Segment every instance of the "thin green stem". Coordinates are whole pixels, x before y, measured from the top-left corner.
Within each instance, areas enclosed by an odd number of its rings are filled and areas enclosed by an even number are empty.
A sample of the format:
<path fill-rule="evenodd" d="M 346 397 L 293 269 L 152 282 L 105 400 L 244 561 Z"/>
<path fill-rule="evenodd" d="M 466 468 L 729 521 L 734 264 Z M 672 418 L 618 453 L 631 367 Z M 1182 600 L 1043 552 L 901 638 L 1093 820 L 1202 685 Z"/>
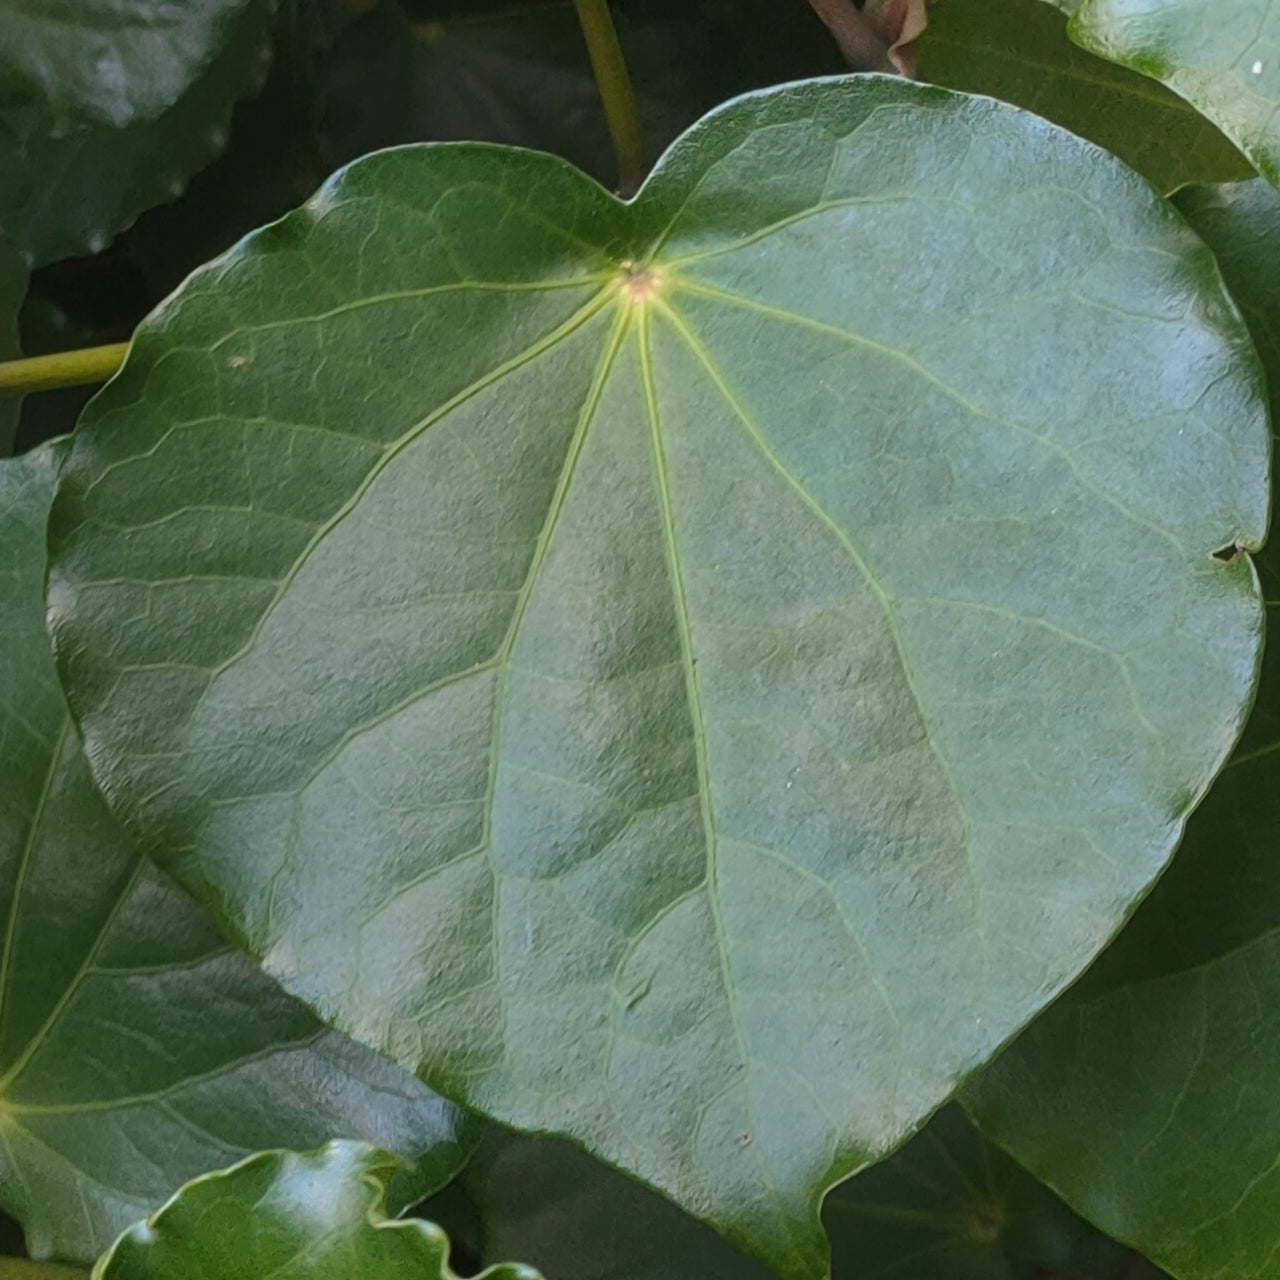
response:
<path fill-rule="evenodd" d="M 619 165 L 619 194 L 628 197 L 636 193 L 648 170 L 647 153 L 640 124 L 634 93 L 607 0 L 573 0 L 587 47 Z"/>
<path fill-rule="evenodd" d="M 9 361 L 0 363 L 0 394 L 20 394 L 105 381 L 117 371 L 123 361 L 128 343 L 118 343 L 103 346 Z"/>

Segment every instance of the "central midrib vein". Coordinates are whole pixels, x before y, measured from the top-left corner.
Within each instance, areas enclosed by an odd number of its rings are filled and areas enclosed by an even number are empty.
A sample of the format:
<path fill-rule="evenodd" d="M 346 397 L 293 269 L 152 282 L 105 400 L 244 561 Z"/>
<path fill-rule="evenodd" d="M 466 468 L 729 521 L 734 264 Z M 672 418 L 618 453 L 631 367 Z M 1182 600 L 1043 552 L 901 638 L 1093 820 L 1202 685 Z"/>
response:
<path fill-rule="evenodd" d="M 709 761 L 701 692 L 694 658 L 687 600 L 677 542 L 665 454 L 660 425 L 650 345 L 649 308 L 645 309 L 638 326 L 640 363 L 656 489 L 658 496 L 674 607 L 676 611 L 699 781 L 699 794 L 707 862 L 706 879 L 708 901 L 714 927 L 724 990 L 744 1076 L 749 1070 L 751 1058 L 747 1036 L 737 1004 L 735 984 L 718 883 L 718 836 L 710 783 Z M 763 1182 L 771 1184 L 757 1149 L 751 1151 Z M 750 1107 L 749 1090 L 744 1097 Z"/>

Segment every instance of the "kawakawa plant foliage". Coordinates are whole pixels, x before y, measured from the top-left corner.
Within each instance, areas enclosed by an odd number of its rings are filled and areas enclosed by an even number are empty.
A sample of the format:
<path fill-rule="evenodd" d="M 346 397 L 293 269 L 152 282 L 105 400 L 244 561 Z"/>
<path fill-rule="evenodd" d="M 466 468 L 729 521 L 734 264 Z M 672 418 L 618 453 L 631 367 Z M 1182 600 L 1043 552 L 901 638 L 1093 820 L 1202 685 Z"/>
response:
<path fill-rule="evenodd" d="M 14 454 L 0 465 L 0 1202 L 26 1234 L 14 1276 L 221 1277 L 531 1277 L 975 1277 L 1280 1277 L 1280 977 L 1274 690 L 1265 664 L 1270 385 L 1280 386 L 1280 197 L 1272 188 L 1280 72 L 1280 0 L 879 3 L 563 6 L 218 3 L 60 4 L 52 16 L 0 1 L 0 345 L 45 352 L 0 364 L 0 421 Z M 43 389 L 106 381 L 88 403 Z"/>

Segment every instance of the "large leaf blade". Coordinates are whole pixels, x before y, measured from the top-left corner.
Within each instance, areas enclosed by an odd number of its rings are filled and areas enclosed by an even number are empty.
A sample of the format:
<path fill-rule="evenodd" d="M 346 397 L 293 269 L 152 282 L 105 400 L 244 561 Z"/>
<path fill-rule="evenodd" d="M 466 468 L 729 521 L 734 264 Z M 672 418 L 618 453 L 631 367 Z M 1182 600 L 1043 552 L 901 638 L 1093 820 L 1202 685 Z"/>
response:
<path fill-rule="evenodd" d="M 1254 360 L 1203 248 L 1144 184 L 1108 156 L 1019 112 L 882 77 L 803 85 L 740 100 L 685 136 L 630 207 L 548 157 L 470 146 L 405 149 L 352 165 L 306 209 L 252 238 L 173 297 L 86 420 L 54 513 L 50 611 L 63 670 L 102 785 L 122 814 L 295 992 L 447 1093 L 519 1126 L 564 1131 L 671 1194 L 787 1275 L 823 1273 L 819 1191 L 892 1147 L 1097 951 L 1170 854 L 1184 813 L 1232 744 L 1254 673 L 1259 612 L 1248 558 L 1214 559 L 1215 548 L 1256 542 L 1266 516 L 1266 434 Z M 1028 184 L 1027 156 L 1071 175 L 1065 186 Z"/>
<path fill-rule="evenodd" d="M 1274 842 L 1280 826 L 1280 792 L 1276 787 L 1280 645 L 1266 653 L 1258 700 L 1240 748 L 1192 820 L 1178 858 L 1124 932 L 1077 987 L 1020 1038 L 968 1091 L 965 1099 L 984 1128 L 1091 1220 L 1141 1249 L 1184 1280 L 1271 1274 L 1280 1244 L 1280 1216 L 1277 1010 L 1280 1006 Z M 1280 198 L 1265 182 L 1185 189 L 1177 202 L 1217 253 L 1224 275 L 1244 312 L 1272 377 L 1273 413 L 1280 381 L 1280 279 L 1275 268 L 1280 241 Z M 1258 563 L 1272 620 L 1279 593 L 1275 544 L 1262 551 Z"/>
<path fill-rule="evenodd" d="M 0 541 L 5 555 L 0 583 L 0 689 L 0 770 L 6 779 L 0 820 L 0 1201 L 23 1225 L 31 1253 L 91 1262 L 125 1226 L 156 1207 L 186 1179 L 274 1141 L 306 1143 L 353 1133 L 389 1145 L 415 1163 L 393 1189 L 399 1205 L 441 1186 L 464 1163 L 471 1139 L 463 1116 L 396 1068 L 326 1029 L 232 949 L 205 912 L 139 856 L 112 820 L 95 789 L 56 681 L 43 624 L 42 589 L 45 520 L 63 447 L 60 443 L 0 464 Z"/>

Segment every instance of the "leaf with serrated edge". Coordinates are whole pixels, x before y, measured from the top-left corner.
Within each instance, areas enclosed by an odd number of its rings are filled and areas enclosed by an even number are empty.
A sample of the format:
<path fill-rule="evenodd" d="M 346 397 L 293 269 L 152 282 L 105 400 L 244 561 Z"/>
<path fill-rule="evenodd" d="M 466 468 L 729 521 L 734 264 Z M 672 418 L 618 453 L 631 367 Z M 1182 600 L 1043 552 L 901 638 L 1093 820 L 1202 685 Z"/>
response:
<path fill-rule="evenodd" d="M 50 114 L 59 135 L 84 126 L 124 127 L 156 118 L 185 93 L 225 44 L 247 0 L 132 0 L 127 5 L 111 0 L 0 0 L 0 105 L 36 103 Z"/>
<path fill-rule="evenodd" d="M 1217 128 L 1176 95 L 1142 75 L 1087 53 L 1068 38 L 1065 19 L 1042 0 L 947 0 L 932 11 L 929 25 L 916 43 L 921 77 L 931 82 L 971 92 L 988 94 L 1029 109 L 1114 152 L 1166 193 L 1188 182 L 1252 178 L 1254 169 Z"/>
<path fill-rule="evenodd" d="M 1083 48 L 1159 80 L 1215 123 L 1273 184 L 1280 183 L 1280 0 L 1075 0 L 1056 0 L 1070 14 L 1069 33 Z"/>
<path fill-rule="evenodd" d="M 204 911 L 134 853 L 96 793 L 58 686 L 43 625 L 42 588 L 45 519 L 63 446 L 57 444 L 0 464 L 0 774 L 6 781 L 0 793 L 0 1204 L 23 1224 L 31 1253 L 91 1262 L 124 1227 L 154 1208 L 187 1179 L 265 1146 L 288 1142 L 306 1146 L 353 1134 L 393 1147 L 418 1163 L 393 1189 L 401 1206 L 444 1184 L 464 1162 L 472 1141 L 466 1117 L 398 1069 L 325 1028 L 230 947 Z"/>
<path fill-rule="evenodd" d="M 0 224 L 18 245 L 30 265 L 37 266 L 74 254 L 100 251 L 144 210 L 182 195 L 189 178 L 224 151 L 234 104 L 258 92 L 272 57 L 268 0 L 250 0 L 227 44 L 210 67 L 172 108 L 156 119 L 119 129 L 107 126 L 83 128 L 63 137 L 54 137 L 52 119 L 45 107 L 30 105 L 0 111 Z"/>
<path fill-rule="evenodd" d="M 238 1280 L 250 1276 L 292 1280 L 459 1280 L 448 1264 L 449 1241 L 439 1227 L 422 1220 L 389 1220 L 383 1204 L 384 1187 L 396 1163 L 393 1156 L 360 1143 L 336 1142 L 312 1153 L 264 1152 L 228 1169 L 189 1182 L 161 1211 L 126 1232 L 94 1268 L 92 1280 Z M 485 1270 L 476 1280 L 543 1280 L 534 1269 L 518 1264 L 502 1264 Z"/>
<path fill-rule="evenodd" d="M 1211 553 L 1256 544 L 1266 524 L 1268 436 L 1257 360 L 1204 247 L 1140 178 L 1107 154 L 1012 108 L 882 76 L 793 84 L 736 100 L 683 135 L 630 206 L 548 155 L 462 144 L 386 151 L 348 167 L 308 205 L 194 276 L 139 333 L 124 370 L 84 416 L 51 519 L 50 624 L 98 780 L 123 818 L 288 986 L 338 1026 L 415 1068 L 435 1088 L 518 1128 L 561 1131 L 655 1185 L 789 1277 L 823 1275 L 822 1189 L 891 1149 L 1095 955 L 1167 860 L 1189 809 L 1233 744 L 1254 679 L 1262 617 L 1249 556 Z"/>
<path fill-rule="evenodd" d="M 1280 872 L 1275 855 L 1280 825 L 1280 644 L 1268 646 L 1258 702 L 1237 753 L 1192 820 L 1178 858 L 1134 919 L 1085 979 L 1005 1053 L 965 1096 L 982 1126 L 1092 1221 L 1143 1250 L 1183 1280 L 1228 1280 L 1274 1276 L 1280 1245 Z M 1264 181 L 1184 190 L 1177 203 L 1214 250 L 1269 369 L 1274 398 L 1280 387 L 1280 198 Z M 1280 557 L 1273 542 L 1257 560 L 1272 622 L 1280 599 Z"/>

